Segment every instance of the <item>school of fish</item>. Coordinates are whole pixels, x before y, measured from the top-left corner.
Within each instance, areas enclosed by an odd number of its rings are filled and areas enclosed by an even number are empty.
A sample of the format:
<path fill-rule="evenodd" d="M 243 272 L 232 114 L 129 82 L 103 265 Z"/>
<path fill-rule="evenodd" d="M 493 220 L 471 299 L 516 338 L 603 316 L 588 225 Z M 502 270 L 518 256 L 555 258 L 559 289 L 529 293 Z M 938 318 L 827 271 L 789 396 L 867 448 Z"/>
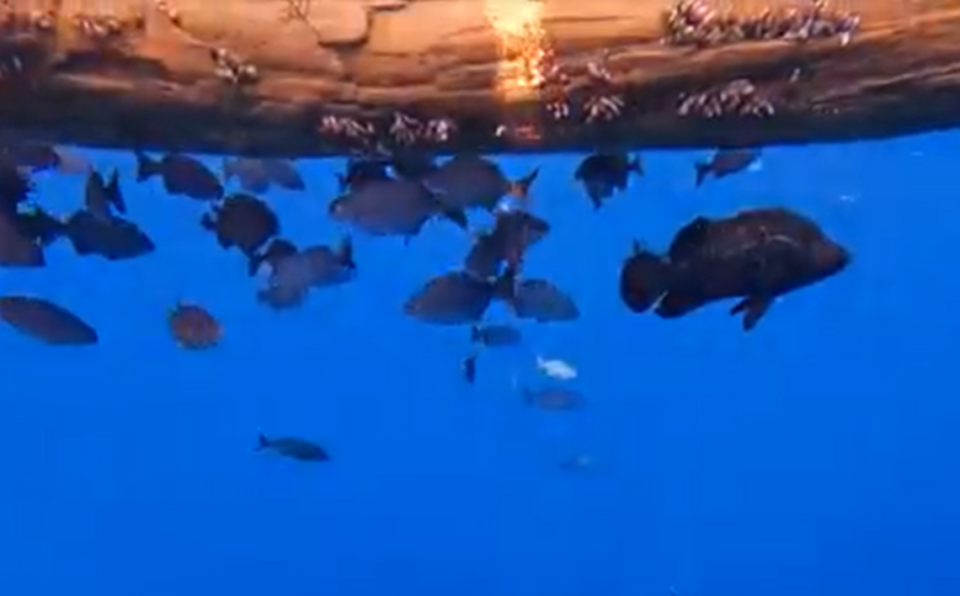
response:
<path fill-rule="evenodd" d="M 433 219 L 473 235 L 473 242 L 459 269 L 432 277 L 397 310 L 423 324 L 465 327 L 474 350 L 462 362 L 463 377 L 470 385 L 476 380 L 478 356 L 485 350 L 519 346 L 524 340 L 517 325 L 487 320 L 486 313 L 493 302 L 503 302 L 515 319 L 547 324 L 576 321 L 581 315 L 578 305 L 564 290 L 524 268 L 526 253 L 550 234 L 551 224 L 534 213 L 528 200 L 540 171 L 536 168 L 511 181 L 495 161 L 479 155 L 462 154 L 440 161 L 420 155 L 350 158 L 339 179 L 340 193 L 327 204 L 327 214 L 355 234 L 399 237 L 408 243 Z M 621 267 L 618 294 L 627 311 L 675 319 L 722 300 L 736 300 L 729 313 L 741 316 L 743 330 L 753 330 L 780 297 L 833 276 L 847 268 L 852 254 L 807 217 L 782 207 L 747 209 L 716 220 L 699 216 L 678 230 L 662 254 L 635 240 Z M 292 191 L 307 191 L 307 184 L 291 160 L 225 158 L 219 175 L 192 156 L 176 153 L 154 157 L 137 152 L 136 184 L 160 183 L 165 192 L 207 204 L 197 228 L 212 235 L 220 247 L 243 255 L 248 276 L 267 272 L 256 298 L 267 309 L 296 309 L 315 292 L 355 280 L 360 266 L 354 259 L 353 238 L 347 234 L 335 245 L 298 246 L 282 236 L 281 222 L 262 195 L 275 186 Z M 79 155 L 57 147 L 33 144 L 0 147 L 0 268 L 44 268 L 44 248 L 62 240 L 70 243 L 78 256 L 99 256 L 111 262 L 137 258 L 155 251 L 154 240 L 128 217 L 119 171 L 98 172 Z M 19 332 L 50 345 L 92 345 L 102 341 L 96 329 L 65 307 L 39 296 L 12 294 L 0 296 L 0 319 Z M 631 177 L 646 175 L 640 158 L 621 152 L 599 152 L 584 158 L 573 174 L 594 209 L 627 190 Z M 536 355 L 536 368 L 551 382 L 539 388 L 514 386 L 527 405 L 548 410 L 576 410 L 585 404 L 584 395 L 568 386 L 578 373 L 568 362 Z M 225 332 L 217 318 L 202 305 L 182 302 L 170 305 L 166 318 L 172 340 L 184 350 L 210 350 L 220 345 Z M 32 175 L 43 170 L 86 175 L 82 206 L 67 216 L 45 211 L 31 181 Z M 711 160 L 693 165 L 695 187 L 744 171 L 760 158 L 758 149 L 719 149 Z M 323 447 L 302 438 L 260 435 L 254 449 L 271 451 L 299 461 L 322 462 L 331 459 Z M 474 211 L 490 213 L 494 224 L 477 233 L 469 225 Z M 592 458 L 581 453 L 560 466 L 565 469 L 586 467 Z M 241 190 L 225 190 L 234 180 Z"/>

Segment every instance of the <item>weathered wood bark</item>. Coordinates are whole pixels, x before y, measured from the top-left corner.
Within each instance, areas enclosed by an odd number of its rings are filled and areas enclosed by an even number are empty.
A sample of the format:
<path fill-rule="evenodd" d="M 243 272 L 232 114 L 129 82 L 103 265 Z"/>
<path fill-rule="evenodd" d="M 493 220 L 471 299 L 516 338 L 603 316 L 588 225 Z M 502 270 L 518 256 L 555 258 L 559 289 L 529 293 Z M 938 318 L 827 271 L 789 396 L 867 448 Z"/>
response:
<path fill-rule="evenodd" d="M 704 147 L 720 145 L 813 142 L 894 135 L 953 126 L 960 122 L 960 0 L 840 0 L 842 9 L 859 18 L 859 29 L 802 42 L 784 38 L 763 41 L 720 39 L 705 47 L 669 42 L 665 15 L 678 0 L 165 0 L 0 0 L 0 134 L 77 145 L 284 156 L 338 154 L 379 145 L 389 148 L 409 144 L 443 153 L 468 148 L 489 152 L 584 150 L 605 143 L 634 147 Z M 745 22 L 767 7 L 803 6 L 813 0 L 702 0 L 687 7 L 688 35 L 720 22 L 707 8 L 729 15 L 726 27 Z"/>

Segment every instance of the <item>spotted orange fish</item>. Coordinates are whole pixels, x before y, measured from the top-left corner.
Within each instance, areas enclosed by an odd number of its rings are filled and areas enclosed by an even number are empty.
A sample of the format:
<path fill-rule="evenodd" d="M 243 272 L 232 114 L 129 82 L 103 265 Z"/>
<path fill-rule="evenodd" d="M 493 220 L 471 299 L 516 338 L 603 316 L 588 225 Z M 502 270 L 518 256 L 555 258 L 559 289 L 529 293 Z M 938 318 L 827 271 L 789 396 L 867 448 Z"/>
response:
<path fill-rule="evenodd" d="M 216 318 L 201 306 L 180 302 L 168 313 L 168 323 L 172 334 L 177 343 L 182 349 L 199 350 L 212 348 L 219 344 L 223 334 L 222 326 Z"/>

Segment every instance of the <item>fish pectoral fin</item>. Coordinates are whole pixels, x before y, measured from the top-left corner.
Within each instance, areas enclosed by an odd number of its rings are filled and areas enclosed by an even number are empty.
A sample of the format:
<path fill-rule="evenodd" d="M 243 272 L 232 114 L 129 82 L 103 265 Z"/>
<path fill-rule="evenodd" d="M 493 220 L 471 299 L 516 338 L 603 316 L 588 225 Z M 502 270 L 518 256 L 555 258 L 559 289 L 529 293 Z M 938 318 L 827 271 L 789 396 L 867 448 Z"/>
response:
<path fill-rule="evenodd" d="M 740 301 L 730 310 L 730 314 L 733 315 L 744 313 L 742 323 L 744 331 L 749 331 L 753 329 L 769 309 L 773 302 L 770 298 L 763 296 L 748 296 Z"/>

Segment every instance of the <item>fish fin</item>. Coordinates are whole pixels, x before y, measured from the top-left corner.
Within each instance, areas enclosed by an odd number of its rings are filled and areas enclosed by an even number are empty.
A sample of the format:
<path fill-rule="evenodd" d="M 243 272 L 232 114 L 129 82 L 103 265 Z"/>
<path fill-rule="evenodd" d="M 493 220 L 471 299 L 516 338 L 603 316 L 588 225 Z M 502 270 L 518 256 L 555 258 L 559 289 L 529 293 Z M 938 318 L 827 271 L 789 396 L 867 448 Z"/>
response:
<path fill-rule="evenodd" d="M 206 230 L 211 231 L 215 231 L 217 226 L 210 213 L 204 213 L 201 219 L 200 223 L 202 227 Z"/>
<path fill-rule="evenodd" d="M 254 254 L 249 257 L 248 262 L 248 275 L 252 277 L 256 275 L 260 269 L 264 261 L 264 257 L 260 254 Z"/>
<path fill-rule="evenodd" d="M 461 369 L 463 372 L 465 380 L 472 385 L 475 383 L 476 377 L 476 364 L 479 352 L 475 352 L 467 357 L 461 362 Z"/>
<path fill-rule="evenodd" d="M 339 173 L 336 175 L 338 182 L 339 193 L 343 193 L 347 191 L 348 187 L 347 177 L 343 174 Z"/>
<path fill-rule="evenodd" d="M 534 168 L 531 172 L 522 178 L 510 183 L 507 194 L 523 202 L 528 202 L 529 189 L 538 176 L 539 174 L 539 168 Z"/>
<path fill-rule="evenodd" d="M 476 343 L 480 341 L 481 337 L 481 331 L 479 325 L 473 325 L 471 328 L 471 332 L 470 339 L 471 343 Z"/>
<path fill-rule="evenodd" d="M 269 448 L 271 444 L 269 439 L 262 433 L 258 433 L 258 439 L 257 444 L 254 449 L 254 451 L 258 451 Z"/>
<path fill-rule="evenodd" d="M 628 166 L 628 170 L 633 172 L 639 176 L 643 176 L 645 172 L 643 167 L 642 162 L 640 157 L 634 157 L 629 161 Z"/>
<path fill-rule="evenodd" d="M 465 211 L 459 208 L 447 208 L 442 211 L 443 217 L 453 223 L 462 230 L 468 230 L 469 224 Z"/>
<path fill-rule="evenodd" d="M 772 300 L 763 296 L 749 296 L 737 303 L 730 311 L 731 315 L 743 313 L 742 325 L 744 331 L 750 331 L 755 328 L 759 321 L 766 313 L 772 304 Z"/>
<path fill-rule="evenodd" d="M 709 175 L 712 170 L 712 165 L 707 162 L 699 162 L 695 164 L 696 177 L 695 186 L 700 187 Z"/>
<path fill-rule="evenodd" d="M 228 157 L 224 157 L 221 164 L 221 175 L 224 183 L 228 182 L 234 177 L 235 173 L 235 159 Z"/>
<path fill-rule="evenodd" d="M 136 150 L 135 155 L 137 162 L 137 172 L 136 176 L 137 182 L 143 182 L 160 173 L 160 166 L 158 161 L 154 160 L 144 153 Z"/>
<path fill-rule="evenodd" d="M 349 269 L 356 269 L 356 264 L 354 260 L 354 251 L 352 237 L 347 234 L 341 241 L 338 251 L 338 255 L 342 266 Z"/>

